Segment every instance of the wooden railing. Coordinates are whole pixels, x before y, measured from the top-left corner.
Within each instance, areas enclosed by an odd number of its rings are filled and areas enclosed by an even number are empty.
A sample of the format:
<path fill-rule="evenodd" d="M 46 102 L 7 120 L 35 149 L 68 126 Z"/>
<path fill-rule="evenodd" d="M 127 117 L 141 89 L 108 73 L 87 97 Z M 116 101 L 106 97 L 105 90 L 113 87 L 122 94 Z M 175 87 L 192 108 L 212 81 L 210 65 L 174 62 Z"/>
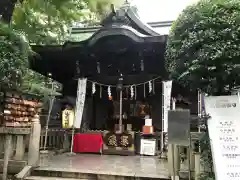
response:
<path fill-rule="evenodd" d="M 38 165 L 39 155 L 39 147 L 38 143 L 40 139 L 40 135 L 41 127 L 39 123 L 39 117 L 37 116 L 33 119 L 31 127 L 26 128 L 16 127 L 0 127 L 0 167 L 4 167 L 1 170 L 2 174 L 3 174 L 2 178 L 3 180 L 7 180 L 7 175 L 10 174 L 15 174 L 19 172 L 26 166 L 28 166 L 33 167 Z"/>
<path fill-rule="evenodd" d="M 71 130 L 67 130 L 60 128 L 51 128 L 47 130 L 47 138 L 45 137 L 46 135 L 46 129 L 44 129 L 41 131 L 40 142 L 40 150 L 57 150 L 55 151 L 61 150 L 65 151 L 69 150 L 70 146 L 71 138 Z"/>

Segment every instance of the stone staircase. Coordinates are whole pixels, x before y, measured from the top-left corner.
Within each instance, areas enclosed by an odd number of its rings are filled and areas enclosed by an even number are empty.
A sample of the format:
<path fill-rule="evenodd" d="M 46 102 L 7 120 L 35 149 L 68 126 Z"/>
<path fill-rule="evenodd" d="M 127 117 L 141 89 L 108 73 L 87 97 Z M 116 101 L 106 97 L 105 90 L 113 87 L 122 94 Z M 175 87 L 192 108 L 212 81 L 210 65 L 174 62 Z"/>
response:
<path fill-rule="evenodd" d="M 89 173 L 85 173 L 72 171 L 65 171 L 45 170 L 39 170 L 37 169 L 33 171 L 30 176 L 26 177 L 25 180 L 167 180 L 166 178 L 146 177 L 128 176 L 127 174 L 125 175 L 115 175 L 114 173 L 112 174 L 104 174 L 104 172 L 100 174 Z"/>
<path fill-rule="evenodd" d="M 76 179 L 85 180 L 169 180 L 168 171 L 167 172 L 165 161 L 161 160 L 157 157 L 128 156 L 103 155 L 93 154 L 78 154 L 69 156 L 68 152 L 67 154 L 51 155 L 42 155 L 40 159 L 40 167 L 33 169 L 31 167 L 27 167 L 22 170 L 17 179 L 20 180 L 24 179 L 23 176 L 27 180 L 78 180 Z"/>
<path fill-rule="evenodd" d="M 27 180 L 90 180 L 88 179 L 84 179 L 80 178 L 82 179 L 70 178 L 64 178 L 54 177 L 50 177 L 36 176 L 30 176 L 25 179 Z"/>

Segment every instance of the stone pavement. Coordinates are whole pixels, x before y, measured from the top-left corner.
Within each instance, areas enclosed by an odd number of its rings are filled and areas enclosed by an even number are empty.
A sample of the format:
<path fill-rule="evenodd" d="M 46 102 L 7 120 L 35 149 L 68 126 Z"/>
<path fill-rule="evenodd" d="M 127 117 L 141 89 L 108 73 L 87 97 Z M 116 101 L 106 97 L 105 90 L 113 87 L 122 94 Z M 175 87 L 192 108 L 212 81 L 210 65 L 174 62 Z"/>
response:
<path fill-rule="evenodd" d="M 122 176 L 143 177 L 164 179 L 169 179 L 168 174 L 167 165 L 166 161 L 162 160 L 157 157 L 145 156 L 129 156 L 107 155 L 83 154 L 78 154 L 71 156 L 65 154 L 61 154 L 63 155 L 59 155 L 47 157 L 41 157 L 40 166 L 37 170 L 60 171 L 71 172 L 86 173 L 93 174 Z"/>

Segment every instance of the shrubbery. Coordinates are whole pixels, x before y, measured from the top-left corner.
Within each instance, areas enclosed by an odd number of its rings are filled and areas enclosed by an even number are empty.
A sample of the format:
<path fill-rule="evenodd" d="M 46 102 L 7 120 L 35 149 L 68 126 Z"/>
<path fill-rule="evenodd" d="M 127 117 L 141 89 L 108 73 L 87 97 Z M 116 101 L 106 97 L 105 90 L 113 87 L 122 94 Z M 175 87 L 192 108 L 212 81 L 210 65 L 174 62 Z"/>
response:
<path fill-rule="evenodd" d="M 166 66 L 171 78 L 176 80 L 183 85 L 193 90 L 200 89 L 204 92 L 210 95 L 218 95 L 229 94 L 233 88 L 240 85 L 240 4 L 240 0 L 200 0 L 200 1 L 186 8 L 178 18 L 173 25 L 170 33 L 166 49 Z M 206 136 L 201 141 L 202 158 L 204 165 L 211 169 L 213 166 L 212 162 L 211 151 L 208 134 L 206 132 Z M 214 173 L 213 172 L 202 174 L 201 179 L 204 180 L 215 180 Z"/>
<path fill-rule="evenodd" d="M 19 32 L 15 31 L 5 24 L 0 22 L 0 81 L 1 85 L 5 86 L 9 88 L 18 88 L 21 86 L 22 78 L 26 72 L 28 60 L 28 56 L 31 51 L 28 43 L 24 35 Z"/>
<path fill-rule="evenodd" d="M 173 79 L 178 79 L 180 83 L 186 85 L 192 89 L 200 88 L 205 92 L 211 94 L 222 94 L 227 93 L 240 84 L 240 75 L 239 77 L 240 69 L 240 0 L 202 0 L 197 3 L 190 6 L 185 9 L 176 21 L 172 27 L 166 49 L 166 67 Z"/>

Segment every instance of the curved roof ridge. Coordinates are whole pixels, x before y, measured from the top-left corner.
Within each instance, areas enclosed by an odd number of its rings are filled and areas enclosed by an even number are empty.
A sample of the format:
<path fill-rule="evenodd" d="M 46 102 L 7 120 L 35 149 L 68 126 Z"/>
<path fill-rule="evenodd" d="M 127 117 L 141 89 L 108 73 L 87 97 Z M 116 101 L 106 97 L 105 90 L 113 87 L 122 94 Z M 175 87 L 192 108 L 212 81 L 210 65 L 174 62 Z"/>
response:
<path fill-rule="evenodd" d="M 131 27 L 136 30 L 140 32 L 141 34 L 153 36 L 157 36 L 161 35 L 157 32 L 150 26 L 142 21 L 141 20 L 137 12 L 137 10 L 135 6 L 130 6 L 129 4 L 125 4 L 117 10 L 115 11 L 113 10 L 106 18 L 102 20 L 101 25 L 103 26 L 102 28 L 106 27 L 110 27 L 114 24 L 117 26 L 125 25 Z"/>
<path fill-rule="evenodd" d="M 156 36 L 160 35 L 159 33 L 154 30 L 151 26 L 146 23 L 145 23 L 142 21 L 141 20 L 137 14 L 133 11 L 131 7 L 130 7 L 127 12 L 127 14 L 131 20 L 134 20 L 132 21 L 136 23 L 136 25 L 137 25 L 142 29 L 148 33 L 149 35 Z"/>

